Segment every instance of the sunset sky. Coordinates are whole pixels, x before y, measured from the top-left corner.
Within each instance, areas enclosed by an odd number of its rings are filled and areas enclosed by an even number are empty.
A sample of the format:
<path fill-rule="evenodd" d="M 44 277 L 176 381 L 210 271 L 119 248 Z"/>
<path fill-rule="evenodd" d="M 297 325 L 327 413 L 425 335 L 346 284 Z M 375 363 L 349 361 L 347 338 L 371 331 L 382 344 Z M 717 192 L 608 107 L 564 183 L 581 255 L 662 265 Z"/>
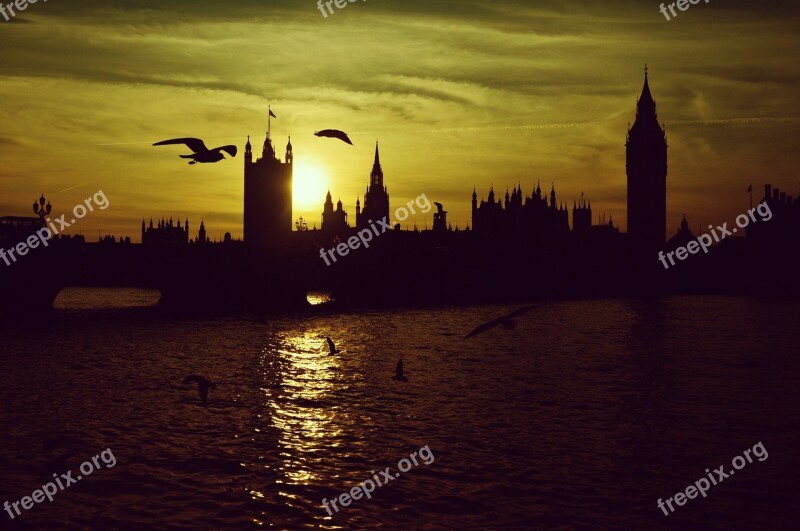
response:
<path fill-rule="evenodd" d="M 757 201 L 767 181 L 795 196 L 800 195 L 798 9 L 794 2 L 703 1 L 667 22 L 655 1 L 407 0 L 358 0 L 324 19 L 313 0 L 39 1 L 8 23 L 0 17 L 0 158 L 0 215 L 32 215 L 30 205 L 43 191 L 59 214 L 100 189 L 109 197 L 110 209 L 91 214 L 72 229 L 95 241 L 99 231 L 138 240 L 142 217 L 190 217 L 193 238 L 202 217 L 213 239 L 242 235 L 243 147 L 249 133 L 259 153 L 267 125 L 267 104 L 276 112 L 271 131 L 281 157 L 291 134 L 296 163 L 294 215 L 318 226 L 326 190 L 342 200 L 354 224 L 356 197 L 367 187 L 376 138 L 393 210 L 421 194 L 445 204 L 452 226 L 469 224 L 473 184 L 484 198 L 492 184 L 499 195 L 519 182 L 528 195 L 538 182 L 570 205 L 584 192 L 597 216 L 605 211 L 626 231 L 625 134 L 642 87 L 644 64 L 649 66 L 651 87 L 669 140 L 668 233 L 673 234 L 684 211 L 693 227 L 730 221 L 748 205 L 747 187 L 752 182 Z M 154 141 L 183 136 L 198 136 L 212 146 L 234 143 L 242 150 L 233 160 L 191 166 L 177 156 L 187 151 L 178 146 L 152 147 Z M 346 130 L 355 146 L 312 136 L 324 127 Z M 431 213 L 411 221 L 432 224 Z"/>

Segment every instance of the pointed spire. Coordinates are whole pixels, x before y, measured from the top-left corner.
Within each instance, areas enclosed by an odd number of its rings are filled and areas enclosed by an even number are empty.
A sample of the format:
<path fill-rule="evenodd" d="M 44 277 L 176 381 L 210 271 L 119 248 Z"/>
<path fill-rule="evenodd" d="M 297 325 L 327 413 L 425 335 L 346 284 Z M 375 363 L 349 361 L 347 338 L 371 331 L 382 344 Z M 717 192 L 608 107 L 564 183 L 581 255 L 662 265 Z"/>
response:
<path fill-rule="evenodd" d="M 375 154 L 373 166 L 371 173 L 370 180 L 370 186 L 368 187 L 368 191 L 373 186 L 379 187 L 383 190 L 383 173 L 380 162 L 379 153 L 379 147 L 377 139 L 376 141 Z"/>
<path fill-rule="evenodd" d="M 649 87 L 648 72 L 647 66 L 645 64 L 645 77 L 642 92 L 637 103 L 637 119 L 640 114 L 645 113 L 646 116 L 651 116 L 655 119 L 656 104 Z"/>

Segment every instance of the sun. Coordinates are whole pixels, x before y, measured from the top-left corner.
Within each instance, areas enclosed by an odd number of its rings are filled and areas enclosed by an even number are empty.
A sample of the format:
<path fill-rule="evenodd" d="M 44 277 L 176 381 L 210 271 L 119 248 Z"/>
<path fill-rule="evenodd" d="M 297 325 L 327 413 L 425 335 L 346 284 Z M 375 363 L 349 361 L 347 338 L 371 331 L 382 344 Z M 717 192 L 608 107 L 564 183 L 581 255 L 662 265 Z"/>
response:
<path fill-rule="evenodd" d="M 324 169 L 312 162 L 311 163 L 298 161 L 294 164 L 293 173 L 293 206 L 295 210 L 303 211 L 312 210 L 317 208 L 321 210 L 328 188 L 328 176 Z"/>

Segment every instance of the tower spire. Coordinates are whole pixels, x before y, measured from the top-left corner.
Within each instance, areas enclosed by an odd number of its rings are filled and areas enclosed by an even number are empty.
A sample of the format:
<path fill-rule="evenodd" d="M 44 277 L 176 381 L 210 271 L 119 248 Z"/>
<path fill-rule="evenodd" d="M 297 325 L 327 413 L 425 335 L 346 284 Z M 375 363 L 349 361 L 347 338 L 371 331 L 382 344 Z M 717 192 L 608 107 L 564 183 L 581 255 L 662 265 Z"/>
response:
<path fill-rule="evenodd" d="M 652 119 L 657 122 L 656 108 L 656 104 L 649 87 L 648 72 L 648 68 L 645 64 L 645 77 L 642 91 L 639 99 L 637 103 L 637 119 L 640 115 L 644 118 Z"/>
<path fill-rule="evenodd" d="M 376 139 L 376 144 L 374 160 L 373 167 L 371 173 L 370 186 L 376 186 L 383 187 L 383 174 L 380 162 L 378 141 Z"/>

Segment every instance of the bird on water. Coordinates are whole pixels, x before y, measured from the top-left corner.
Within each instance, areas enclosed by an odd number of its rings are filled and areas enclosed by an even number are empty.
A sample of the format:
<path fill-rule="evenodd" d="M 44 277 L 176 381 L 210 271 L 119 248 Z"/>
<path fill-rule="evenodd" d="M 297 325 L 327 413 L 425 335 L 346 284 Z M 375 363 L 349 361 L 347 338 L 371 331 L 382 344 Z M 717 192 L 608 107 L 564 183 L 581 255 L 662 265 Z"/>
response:
<path fill-rule="evenodd" d="M 201 376 L 195 375 L 187 375 L 182 382 L 184 384 L 195 382 L 198 384 L 198 393 L 203 402 L 203 403 L 207 403 L 209 389 L 216 389 L 216 384 L 212 382 Z"/>
<path fill-rule="evenodd" d="M 396 374 L 392 379 L 397 381 L 408 382 L 408 378 L 404 374 L 403 363 L 402 359 L 399 359 L 396 368 Z"/>
<path fill-rule="evenodd" d="M 326 340 L 328 344 L 330 352 L 330 355 L 334 355 L 340 353 L 341 351 L 337 349 L 334 343 L 331 339 L 330 337 L 326 337 Z"/>

